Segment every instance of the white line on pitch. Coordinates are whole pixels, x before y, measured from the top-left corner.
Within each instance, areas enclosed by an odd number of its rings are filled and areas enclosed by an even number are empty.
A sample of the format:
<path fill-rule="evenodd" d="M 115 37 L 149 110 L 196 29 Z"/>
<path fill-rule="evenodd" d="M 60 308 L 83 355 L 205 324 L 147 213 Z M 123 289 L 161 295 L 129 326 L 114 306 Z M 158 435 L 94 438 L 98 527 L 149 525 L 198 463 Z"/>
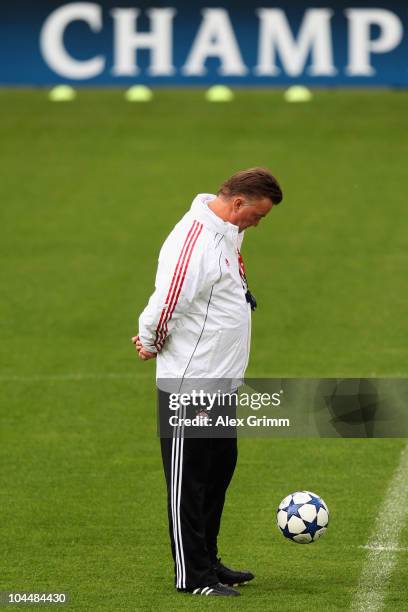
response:
<path fill-rule="evenodd" d="M 144 374 L 135 373 L 131 374 L 117 373 L 75 373 L 71 374 L 51 375 L 27 375 L 29 376 L 20 375 L 0 376 L 0 382 L 31 382 L 54 381 L 71 381 L 94 380 L 117 379 L 127 379 L 131 380 L 133 379 L 148 378 L 152 375 L 148 373 Z"/>
<path fill-rule="evenodd" d="M 400 535 L 408 515 L 408 444 L 406 444 L 402 451 L 399 463 L 392 477 L 386 494 L 377 516 L 372 534 L 366 547 L 368 551 L 367 557 L 364 563 L 357 591 L 351 605 L 351 609 L 356 612 L 376 612 L 382 609 L 386 593 L 386 588 L 396 563 Z"/>
<path fill-rule="evenodd" d="M 396 547 L 384 546 L 362 545 L 357 547 L 368 550 L 383 551 L 403 552 L 408 551 L 408 547 Z"/>

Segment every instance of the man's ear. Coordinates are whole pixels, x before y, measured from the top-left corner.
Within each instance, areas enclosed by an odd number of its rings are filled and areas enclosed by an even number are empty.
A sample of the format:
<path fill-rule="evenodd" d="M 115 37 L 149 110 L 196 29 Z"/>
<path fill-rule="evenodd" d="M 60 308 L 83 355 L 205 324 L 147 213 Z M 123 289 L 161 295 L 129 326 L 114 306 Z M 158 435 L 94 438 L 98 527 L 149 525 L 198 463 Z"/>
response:
<path fill-rule="evenodd" d="M 244 199 L 240 196 L 238 196 L 234 198 L 233 203 L 233 207 L 234 211 L 238 212 L 242 207 L 244 202 Z"/>

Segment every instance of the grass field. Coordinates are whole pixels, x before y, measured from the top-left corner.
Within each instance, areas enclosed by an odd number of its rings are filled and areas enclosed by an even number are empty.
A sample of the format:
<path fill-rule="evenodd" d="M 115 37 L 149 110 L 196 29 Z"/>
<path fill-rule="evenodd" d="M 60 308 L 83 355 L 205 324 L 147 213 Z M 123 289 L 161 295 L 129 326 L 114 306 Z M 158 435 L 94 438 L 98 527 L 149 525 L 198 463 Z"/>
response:
<path fill-rule="evenodd" d="M 230 609 L 230 602 L 198 599 L 173 593 L 165 508 L 165 491 L 155 427 L 154 364 L 138 362 L 129 339 L 137 330 L 137 318 L 152 289 L 158 249 L 166 235 L 198 191 L 212 192 L 233 171 L 258 164 L 270 167 L 284 186 L 285 200 L 258 228 L 247 232 L 243 249 L 249 280 L 260 305 L 254 317 L 250 376 L 407 376 L 407 305 L 406 160 L 408 156 L 407 92 L 319 92 L 311 105 L 285 105 L 280 92 L 240 91 L 232 105 L 207 105 L 200 91 L 159 91 L 152 105 L 126 105 L 119 91 L 83 91 L 73 104 L 50 104 L 44 91 L 0 91 L 1 233 L 1 471 L 1 555 L 0 590 L 69 591 L 72 610 L 131 611 Z M 345 610 L 351 605 L 367 553 L 364 548 L 405 442 L 401 440 L 247 440 L 241 440 L 239 465 L 228 496 L 220 545 L 225 563 L 252 569 L 258 577 L 233 604 L 235 610 L 307 611 L 312 609 Z M 331 509 L 331 524 L 325 539 L 313 546 L 298 546 L 282 539 L 275 526 L 274 509 L 290 491 L 305 488 L 322 494 Z M 402 528 L 396 565 L 385 587 L 385 609 L 407 610 L 408 529 Z"/>

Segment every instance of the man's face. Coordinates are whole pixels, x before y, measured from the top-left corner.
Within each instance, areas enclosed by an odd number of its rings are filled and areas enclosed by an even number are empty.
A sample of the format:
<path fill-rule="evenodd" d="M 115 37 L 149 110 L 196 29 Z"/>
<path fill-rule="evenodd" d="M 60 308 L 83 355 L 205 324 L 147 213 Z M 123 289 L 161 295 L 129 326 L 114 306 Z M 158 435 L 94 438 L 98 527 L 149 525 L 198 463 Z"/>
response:
<path fill-rule="evenodd" d="M 237 196 L 232 198 L 232 209 L 231 216 L 229 220 L 231 223 L 239 227 L 239 232 L 241 232 L 245 229 L 252 226 L 256 227 L 262 218 L 266 216 L 272 208 L 273 205 L 270 199 L 265 197 L 259 198 L 250 198 L 243 196 Z"/>

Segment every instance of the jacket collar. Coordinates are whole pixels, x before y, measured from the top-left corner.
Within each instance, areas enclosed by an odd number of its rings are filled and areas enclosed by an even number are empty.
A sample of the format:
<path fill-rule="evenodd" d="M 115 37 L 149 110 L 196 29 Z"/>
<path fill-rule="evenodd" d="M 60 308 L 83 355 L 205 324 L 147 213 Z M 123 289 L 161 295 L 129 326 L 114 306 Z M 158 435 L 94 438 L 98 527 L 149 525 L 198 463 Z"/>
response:
<path fill-rule="evenodd" d="M 235 242 L 237 242 L 239 230 L 238 226 L 232 224 L 223 220 L 208 207 L 208 203 L 216 198 L 216 195 L 203 193 L 204 194 L 198 194 L 194 199 L 191 206 L 190 211 L 196 219 L 203 223 L 204 226 L 213 231 L 224 235 Z"/>

